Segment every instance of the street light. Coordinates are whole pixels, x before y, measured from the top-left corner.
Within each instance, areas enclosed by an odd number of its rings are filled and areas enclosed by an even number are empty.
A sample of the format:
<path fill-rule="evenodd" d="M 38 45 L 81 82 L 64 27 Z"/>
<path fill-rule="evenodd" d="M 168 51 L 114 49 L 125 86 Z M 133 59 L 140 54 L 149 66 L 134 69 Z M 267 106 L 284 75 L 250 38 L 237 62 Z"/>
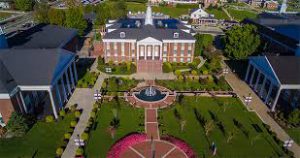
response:
<path fill-rule="evenodd" d="M 250 92 L 249 95 L 250 96 L 245 97 L 245 100 L 244 100 L 247 106 L 252 102 L 252 97 Z"/>

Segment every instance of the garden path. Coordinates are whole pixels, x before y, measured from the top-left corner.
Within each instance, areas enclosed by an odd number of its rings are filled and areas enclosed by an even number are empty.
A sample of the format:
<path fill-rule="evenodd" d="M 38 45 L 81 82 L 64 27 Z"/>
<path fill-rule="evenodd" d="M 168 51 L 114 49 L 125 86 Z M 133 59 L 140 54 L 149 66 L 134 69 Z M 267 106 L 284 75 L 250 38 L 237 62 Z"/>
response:
<path fill-rule="evenodd" d="M 76 88 L 76 89 L 73 94 L 68 103 L 67 106 L 68 107 L 74 104 L 78 104 L 78 109 L 82 109 L 82 113 L 78 122 L 71 137 L 69 142 L 66 147 L 62 156 L 62 158 L 71 158 L 75 157 L 75 154 L 78 147 L 75 143 L 74 140 L 78 138 L 78 134 L 80 136 L 84 131 L 88 122 L 89 117 L 91 112 L 93 108 L 93 104 L 95 103 L 94 94 L 95 90 L 100 90 L 102 84 L 105 78 L 105 76 L 103 75 L 99 75 L 99 76 L 94 87 L 92 88 Z"/>
<path fill-rule="evenodd" d="M 232 72 L 229 72 L 225 77 L 225 78 L 229 84 L 236 93 L 241 100 L 242 101 L 243 101 L 245 106 L 244 97 L 249 95 L 249 93 L 251 93 L 253 98 L 252 101 L 249 106 L 246 107 L 249 111 L 254 111 L 260 118 L 264 123 L 270 126 L 272 131 L 276 133 L 278 138 L 282 141 L 287 141 L 285 140 L 291 139 L 287 133 L 283 130 L 272 117 L 268 114 L 269 110 L 268 108 L 248 85 Z M 294 152 L 296 158 L 300 158 L 300 147 L 298 144 L 294 143 L 289 149 L 290 151 Z"/>

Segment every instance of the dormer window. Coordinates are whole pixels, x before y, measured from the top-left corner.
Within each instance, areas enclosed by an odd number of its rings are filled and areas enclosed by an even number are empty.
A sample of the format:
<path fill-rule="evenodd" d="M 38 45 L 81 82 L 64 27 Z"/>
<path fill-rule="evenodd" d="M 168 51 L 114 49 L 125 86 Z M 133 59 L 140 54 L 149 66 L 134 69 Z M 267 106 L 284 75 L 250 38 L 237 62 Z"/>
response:
<path fill-rule="evenodd" d="M 125 32 L 120 32 L 120 38 L 125 38 Z"/>
<path fill-rule="evenodd" d="M 175 32 L 177 33 L 174 33 L 174 38 L 179 38 L 179 33 Z"/>

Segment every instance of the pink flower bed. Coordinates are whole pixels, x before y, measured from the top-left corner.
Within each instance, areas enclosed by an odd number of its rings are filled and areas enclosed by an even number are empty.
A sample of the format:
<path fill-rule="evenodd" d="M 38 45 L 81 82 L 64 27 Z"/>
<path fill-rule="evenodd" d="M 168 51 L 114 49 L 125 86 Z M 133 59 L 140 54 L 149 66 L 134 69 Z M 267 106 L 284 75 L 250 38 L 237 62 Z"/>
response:
<path fill-rule="evenodd" d="M 161 138 L 161 139 L 169 142 L 173 144 L 180 149 L 190 158 L 195 158 L 197 157 L 192 148 L 186 143 L 182 140 L 179 139 L 172 136 L 165 136 Z"/>
<path fill-rule="evenodd" d="M 134 133 L 119 140 L 112 146 L 107 155 L 107 158 L 119 158 L 123 152 L 127 150 L 129 147 L 143 142 L 146 141 L 147 137 L 146 134 L 136 133 Z"/>

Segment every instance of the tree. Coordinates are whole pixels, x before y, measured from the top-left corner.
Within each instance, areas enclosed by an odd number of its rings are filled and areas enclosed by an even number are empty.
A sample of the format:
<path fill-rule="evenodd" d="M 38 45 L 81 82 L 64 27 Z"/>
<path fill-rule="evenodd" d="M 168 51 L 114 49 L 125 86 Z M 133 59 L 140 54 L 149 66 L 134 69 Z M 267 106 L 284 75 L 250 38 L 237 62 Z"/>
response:
<path fill-rule="evenodd" d="M 288 118 L 288 122 L 295 125 L 300 123 L 300 110 L 298 109 L 293 110 L 289 115 Z"/>
<path fill-rule="evenodd" d="M 207 137 L 210 131 L 211 132 L 214 128 L 215 127 L 214 122 L 213 120 L 209 120 L 211 121 L 206 121 L 204 125 L 205 133 Z"/>
<path fill-rule="evenodd" d="M 114 3 L 113 4 L 111 10 L 110 8 L 111 18 L 115 19 L 124 18 L 125 18 L 127 14 L 127 6 L 124 0 L 120 0 Z"/>
<path fill-rule="evenodd" d="M 15 136 L 22 136 L 26 133 L 29 128 L 29 127 L 26 122 L 26 120 L 23 116 L 18 114 L 15 112 L 13 112 L 8 122 L 6 127 L 9 133 L 13 134 Z"/>
<path fill-rule="evenodd" d="M 195 47 L 194 55 L 196 56 L 200 56 L 202 51 L 205 50 L 206 50 L 210 47 L 212 46 L 214 38 L 212 35 L 206 34 L 197 34 L 194 36 L 196 40 Z"/>
<path fill-rule="evenodd" d="M 66 26 L 72 28 L 78 29 L 78 31 L 79 35 L 83 35 L 84 32 L 87 27 L 87 23 L 83 16 L 83 12 L 81 8 L 77 7 L 71 7 L 73 8 L 69 8 L 66 12 Z"/>
<path fill-rule="evenodd" d="M 107 19 L 109 19 L 111 16 L 111 8 L 105 3 L 101 3 L 97 5 L 96 8 L 96 18 L 95 25 L 104 25 L 106 23 Z"/>
<path fill-rule="evenodd" d="M 32 10 L 34 5 L 34 1 L 32 0 L 16 0 L 14 1 L 16 9 L 24 11 L 30 11 Z"/>
<path fill-rule="evenodd" d="M 47 3 L 37 3 L 34 7 L 34 16 L 35 20 L 39 22 L 40 23 L 49 23 L 48 12 L 50 7 L 49 6 Z"/>
<path fill-rule="evenodd" d="M 51 8 L 48 12 L 48 15 L 50 24 L 53 24 L 63 26 L 65 25 L 66 16 L 65 18 L 65 11 L 63 10 Z"/>
<path fill-rule="evenodd" d="M 256 30 L 257 30 L 256 26 L 248 24 L 241 26 L 235 26 L 233 27 L 225 33 L 225 38 L 223 38 L 224 46 L 225 44 L 225 49 L 224 49 L 227 56 L 234 59 L 243 59 L 254 53 L 257 48 L 260 44 L 260 38 Z"/>

